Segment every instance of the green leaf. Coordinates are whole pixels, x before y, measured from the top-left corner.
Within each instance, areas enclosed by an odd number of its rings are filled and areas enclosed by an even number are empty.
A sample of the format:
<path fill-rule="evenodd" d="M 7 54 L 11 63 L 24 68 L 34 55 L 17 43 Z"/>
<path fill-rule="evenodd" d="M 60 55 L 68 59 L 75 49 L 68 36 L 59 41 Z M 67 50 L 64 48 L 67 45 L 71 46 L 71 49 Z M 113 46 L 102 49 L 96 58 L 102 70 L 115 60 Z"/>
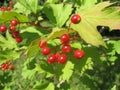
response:
<path fill-rule="evenodd" d="M 4 37 L 0 34 L 0 46 L 4 49 L 8 49 L 6 48 L 11 49 L 18 49 L 17 42 L 15 40 L 7 30 L 6 34 L 6 38 Z"/>
<path fill-rule="evenodd" d="M 25 8 L 23 5 L 18 2 L 13 6 L 15 7 L 11 10 L 17 12 L 17 13 L 21 13 L 25 15 L 26 15 L 30 14 L 30 10 Z"/>
<path fill-rule="evenodd" d="M 82 21 L 78 24 L 72 24 L 71 26 L 74 30 L 78 32 L 82 39 L 86 42 L 92 45 L 99 47 L 101 45 L 105 46 L 106 48 L 106 46 L 102 38 L 102 37 L 96 29 L 94 25 L 93 25 L 89 22 L 83 18 L 82 17 Z"/>
<path fill-rule="evenodd" d="M 42 88 L 42 90 L 46 88 L 49 84 L 49 82 L 47 81 L 43 82 L 37 82 L 36 85 L 35 84 L 33 88 L 36 90 L 41 90 Z"/>
<path fill-rule="evenodd" d="M 18 2 L 22 4 L 26 9 L 30 10 L 34 13 L 36 14 L 37 12 L 38 4 L 38 0 L 18 0 Z"/>
<path fill-rule="evenodd" d="M 37 28 L 30 26 L 32 27 L 30 27 L 23 29 L 22 29 L 21 33 L 27 32 L 32 33 L 36 33 L 40 36 L 44 35 L 38 30 L 37 29 Z"/>
<path fill-rule="evenodd" d="M 106 46 L 102 38 L 102 37 L 99 33 L 96 28 L 99 25 L 106 26 L 110 26 L 112 29 L 116 27 L 116 29 L 119 23 L 120 23 L 118 17 L 118 11 L 116 10 L 113 11 L 115 12 L 108 13 L 105 9 L 104 11 L 102 10 L 106 8 L 105 7 L 109 6 L 112 4 L 108 2 L 103 2 L 98 4 L 97 4 L 93 6 L 90 8 L 80 9 L 77 10 L 78 13 L 81 17 L 81 22 L 78 24 L 72 24 L 71 27 L 76 31 L 77 31 L 83 40 L 92 45 L 99 47 L 101 45 L 106 47 Z M 113 23 L 113 22 L 115 22 L 114 26 Z"/>
<path fill-rule="evenodd" d="M 81 3 L 81 9 L 84 9 L 89 8 L 95 5 L 96 2 L 97 4 L 97 0 L 77 0 L 77 2 Z"/>
<path fill-rule="evenodd" d="M 48 18 L 52 23 L 58 27 L 62 27 L 65 23 L 69 17 L 69 16 L 71 13 L 72 9 L 72 5 L 66 4 L 65 5 L 61 4 L 49 4 L 43 9 L 45 14 L 46 14 Z"/>
<path fill-rule="evenodd" d="M 64 68 L 62 70 L 62 74 L 61 74 L 59 79 L 62 80 L 67 80 L 68 81 L 72 75 L 73 71 L 74 65 L 72 62 L 68 61 L 66 62 L 68 63 L 66 63 Z"/>
<path fill-rule="evenodd" d="M 24 67 L 22 71 L 22 77 L 25 79 L 32 79 L 34 76 L 36 72 L 34 69 L 32 70 L 27 69 L 27 67 Z"/>
<path fill-rule="evenodd" d="M 60 0 L 47 0 L 46 3 L 56 3 Z"/>
<path fill-rule="evenodd" d="M 46 78 L 51 76 L 55 74 L 54 73 L 53 65 L 48 64 L 48 62 L 44 63 L 46 62 L 40 64 L 36 64 L 36 65 L 35 71 L 38 71 L 40 73 L 46 73 Z"/>
<path fill-rule="evenodd" d="M 111 30 L 112 29 L 120 29 L 120 24 L 119 26 L 120 20 L 119 9 L 116 5 L 116 8 L 115 6 L 113 7 L 109 7 L 108 6 L 112 5 L 114 3 L 111 3 L 107 1 L 108 2 L 104 2 L 94 5 L 93 7 L 89 8 L 83 10 L 81 9 L 78 11 L 82 18 L 82 21 L 84 19 L 88 22 L 90 22 L 88 23 L 95 26 L 93 27 L 99 26 L 97 25 L 105 26 L 109 26 Z M 107 7 L 108 7 L 107 9 L 106 7 Z"/>
<path fill-rule="evenodd" d="M 61 36 L 63 34 L 67 33 L 69 31 L 67 29 L 63 28 L 53 28 L 52 33 L 49 33 L 51 34 L 47 37 L 48 41 L 50 39 L 54 39 Z M 70 30 L 70 33 L 75 32 L 72 30 Z"/>
<path fill-rule="evenodd" d="M 37 39 L 33 41 L 32 42 L 29 46 L 27 50 L 27 58 L 35 57 L 39 52 L 40 48 L 39 49 L 39 44 L 38 44 L 40 40 L 41 39 Z"/>
<path fill-rule="evenodd" d="M 118 41 L 116 41 L 114 47 L 117 53 L 120 54 L 120 40 Z"/>
<path fill-rule="evenodd" d="M 10 60 L 14 60 L 18 58 L 19 58 L 20 54 L 20 53 L 13 50 L 3 50 L 5 51 L 0 51 L 0 65 L 5 62 Z"/>
<path fill-rule="evenodd" d="M 15 12 L 4 12 L 0 14 L 0 23 L 4 23 L 12 20 L 16 18 L 17 18 L 19 22 L 29 22 L 28 17 L 25 16 Z"/>
<path fill-rule="evenodd" d="M 49 85 L 43 90 L 55 90 L 55 87 L 53 83 L 49 83 Z"/>

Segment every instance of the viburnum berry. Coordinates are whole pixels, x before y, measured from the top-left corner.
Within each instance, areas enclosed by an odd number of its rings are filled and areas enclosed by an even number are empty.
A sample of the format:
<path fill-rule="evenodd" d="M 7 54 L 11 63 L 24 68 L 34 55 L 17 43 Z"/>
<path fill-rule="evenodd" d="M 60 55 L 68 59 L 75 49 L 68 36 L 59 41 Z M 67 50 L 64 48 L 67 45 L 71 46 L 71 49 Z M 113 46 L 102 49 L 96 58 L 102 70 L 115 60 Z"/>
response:
<path fill-rule="evenodd" d="M 42 54 L 44 55 L 48 55 L 50 53 L 51 49 L 49 47 L 46 47 L 42 48 Z"/>
<path fill-rule="evenodd" d="M 68 34 L 64 34 L 60 37 L 60 41 L 63 43 L 65 43 L 69 42 L 69 35 Z"/>
<path fill-rule="evenodd" d="M 81 20 L 81 19 L 80 15 L 76 14 L 74 14 L 71 18 L 71 22 L 75 24 L 78 24 Z"/>
<path fill-rule="evenodd" d="M 16 30 L 15 26 L 10 26 L 10 28 L 9 28 L 11 32 L 14 32 Z"/>
<path fill-rule="evenodd" d="M 83 50 L 75 50 L 74 52 L 74 56 L 76 59 L 80 59 L 84 57 L 85 54 Z"/>
<path fill-rule="evenodd" d="M 7 28 L 6 25 L 2 25 L 1 27 L 0 25 L 0 32 L 6 32 Z"/>
<path fill-rule="evenodd" d="M 22 42 L 23 38 L 22 40 L 22 37 L 16 37 L 16 42 L 18 43 Z"/>
<path fill-rule="evenodd" d="M 40 49 L 41 48 L 46 47 L 47 43 L 46 41 L 40 41 L 39 44 Z"/>
<path fill-rule="evenodd" d="M 62 52 L 67 53 L 69 53 L 72 49 L 70 45 L 63 45 L 62 48 Z"/>
<path fill-rule="evenodd" d="M 11 11 L 11 7 L 7 7 L 7 11 Z"/>
<path fill-rule="evenodd" d="M 6 9 L 5 5 L 4 7 L 3 5 L 0 9 L 1 11 L 5 11 Z"/>
<path fill-rule="evenodd" d="M 48 63 L 52 64 L 56 62 L 57 60 L 56 56 L 57 55 L 53 54 L 49 56 L 47 60 L 48 62 Z"/>
<path fill-rule="evenodd" d="M 58 63 L 63 64 L 67 62 L 67 56 L 64 54 L 62 54 L 58 56 L 57 59 Z"/>
<path fill-rule="evenodd" d="M 7 67 L 11 70 L 13 70 L 14 69 L 13 65 L 10 65 Z"/>
<path fill-rule="evenodd" d="M 18 24 L 18 20 L 16 19 L 15 19 L 11 21 L 11 26 L 16 26 Z"/>
<path fill-rule="evenodd" d="M 16 32 L 12 32 L 12 37 L 15 38 L 20 37 L 19 31 L 14 31 Z"/>

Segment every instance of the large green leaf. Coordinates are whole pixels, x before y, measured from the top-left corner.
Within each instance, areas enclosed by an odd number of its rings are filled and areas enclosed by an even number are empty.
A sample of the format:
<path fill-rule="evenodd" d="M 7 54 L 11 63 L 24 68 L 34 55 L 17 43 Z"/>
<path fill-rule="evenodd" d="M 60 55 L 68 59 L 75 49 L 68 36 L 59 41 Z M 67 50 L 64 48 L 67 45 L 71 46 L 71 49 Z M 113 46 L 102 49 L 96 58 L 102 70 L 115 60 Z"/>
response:
<path fill-rule="evenodd" d="M 72 24 L 71 26 L 74 30 L 78 32 L 82 39 L 88 43 L 98 47 L 101 45 L 106 47 L 106 46 L 101 36 L 97 30 L 96 27 L 99 25 L 106 26 L 110 26 L 111 29 L 114 29 L 119 28 L 118 24 L 120 23 L 120 19 L 118 11 L 115 9 L 109 10 L 111 9 L 103 10 L 103 9 L 108 6 L 112 4 L 108 2 L 103 2 L 98 4 L 97 4 L 90 8 L 80 9 L 77 10 L 78 13 L 81 17 L 81 22 L 78 24 Z M 114 25 L 113 23 L 114 21 Z"/>
<path fill-rule="evenodd" d="M 34 13 L 36 14 L 37 12 L 38 4 L 38 0 L 18 0 L 18 2 L 22 4 L 26 9 L 30 10 Z"/>
<path fill-rule="evenodd" d="M 68 19 L 70 14 L 71 14 L 72 10 L 72 5 L 68 4 L 62 5 L 64 4 L 49 4 L 45 6 L 43 10 L 46 15 L 51 22 L 58 27 L 62 27 L 65 23 L 67 19 Z"/>
<path fill-rule="evenodd" d="M 79 11 L 78 9 L 78 12 L 81 16 L 83 21 L 84 18 L 89 24 L 94 25 L 94 27 L 99 25 L 104 26 L 109 26 L 111 30 L 112 29 L 119 29 L 120 27 L 119 22 L 120 24 L 120 18 L 119 11 L 118 7 L 114 7 L 116 6 L 112 7 L 106 8 L 107 7 L 113 4 L 109 2 L 103 2 L 98 4 L 97 4 L 90 8 L 88 8 L 84 10 L 80 9 Z"/>

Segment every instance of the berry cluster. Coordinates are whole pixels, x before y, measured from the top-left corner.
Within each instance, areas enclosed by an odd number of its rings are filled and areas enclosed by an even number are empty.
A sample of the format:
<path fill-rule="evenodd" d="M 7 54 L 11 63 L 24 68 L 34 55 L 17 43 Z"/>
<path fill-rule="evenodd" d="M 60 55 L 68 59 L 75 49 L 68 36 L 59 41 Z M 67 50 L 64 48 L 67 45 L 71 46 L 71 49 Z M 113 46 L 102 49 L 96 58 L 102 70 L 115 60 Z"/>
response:
<path fill-rule="evenodd" d="M 6 62 L 6 63 L 1 64 L 1 70 L 4 71 L 7 69 L 14 70 L 14 66 L 11 64 Z"/>
<path fill-rule="evenodd" d="M 0 11 L 11 11 L 12 8 L 14 4 L 12 1 L 13 0 L 9 0 L 8 4 L 10 5 L 8 6 L 2 6 L 0 7 Z"/>
<path fill-rule="evenodd" d="M 9 29 L 13 38 L 15 38 L 17 43 L 23 42 L 22 41 L 22 37 L 20 35 L 19 31 L 16 31 L 16 27 L 18 24 L 19 23 L 17 19 L 15 19 L 11 21 L 10 24 Z M 7 30 L 7 26 L 4 24 L 0 26 L 0 32 L 5 33 Z"/>
<path fill-rule="evenodd" d="M 48 63 L 52 64 L 56 62 L 61 63 L 59 64 L 63 64 L 67 62 L 67 54 L 71 52 L 72 50 L 72 48 L 70 44 L 70 37 L 68 33 L 64 33 L 66 34 L 61 35 L 59 39 L 60 39 L 61 43 L 60 47 L 61 46 L 62 46 L 61 51 L 57 52 L 53 54 L 50 54 L 52 49 L 47 46 L 47 42 L 45 41 L 40 41 L 39 43 L 39 47 L 43 49 L 41 51 L 43 55 L 49 55 L 47 59 Z M 79 50 L 75 50 L 74 53 L 74 58 L 79 59 L 83 58 L 85 54 L 83 50 L 77 49 Z M 77 24 L 81 21 L 81 17 L 77 14 L 74 14 L 71 18 L 71 22 L 75 24 Z"/>
<path fill-rule="evenodd" d="M 41 51 L 42 53 L 42 54 L 46 56 L 47 55 L 49 55 L 47 59 L 48 63 L 52 64 L 56 62 L 61 63 L 59 64 L 63 64 L 67 62 L 67 54 L 71 52 L 72 51 L 72 47 L 71 46 L 69 43 L 70 39 L 69 34 L 63 34 L 62 36 L 61 34 L 60 40 L 62 44 L 59 46 L 62 46 L 61 51 L 54 53 L 55 54 L 50 54 L 52 49 L 47 46 L 47 42 L 45 41 L 43 41 L 39 42 L 39 47 L 43 49 Z M 80 58 L 84 57 L 84 51 L 82 50 L 75 50 L 74 53 L 74 58 L 78 59 L 82 59 Z"/>

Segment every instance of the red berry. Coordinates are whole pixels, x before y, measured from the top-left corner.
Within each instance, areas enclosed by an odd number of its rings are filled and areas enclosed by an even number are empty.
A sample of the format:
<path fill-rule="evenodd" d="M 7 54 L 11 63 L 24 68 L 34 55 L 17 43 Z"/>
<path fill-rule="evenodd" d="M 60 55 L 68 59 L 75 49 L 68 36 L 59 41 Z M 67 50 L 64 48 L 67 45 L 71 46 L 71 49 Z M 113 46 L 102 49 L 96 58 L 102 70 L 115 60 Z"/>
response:
<path fill-rule="evenodd" d="M 16 37 L 16 42 L 18 43 L 22 42 L 22 37 Z"/>
<path fill-rule="evenodd" d="M 15 68 L 11 65 L 10 65 L 7 67 L 11 70 L 13 70 Z"/>
<path fill-rule="evenodd" d="M 74 52 L 74 57 L 77 59 L 82 59 L 80 58 L 84 57 L 85 54 L 83 50 L 77 50 L 75 51 Z"/>
<path fill-rule="evenodd" d="M 48 63 L 52 64 L 56 62 L 57 58 L 56 60 L 56 56 L 57 55 L 53 54 L 49 56 L 48 59 Z"/>
<path fill-rule="evenodd" d="M 12 7 L 14 4 L 12 1 L 9 1 L 9 5 Z"/>
<path fill-rule="evenodd" d="M 8 69 L 9 65 L 8 63 L 5 63 L 5 67 L 3 68 Z"/>
<path fill-rule="evenodd" d="M 15 38 L 20 37 L 19 31 L 14 31 L 16 32 L 12 32 L 12 37 Z"/>
<path fill-rule="evenodd" d="M 40 49 L 41 48 L 46 47 L 47 43 L 46 41 L 40 41 L 39 44 Z"/>
<path fill-rule="evenodd" d="M 68 34 L 64 34 L 60 37 L 60 41 L 63 43 L 67 43 L 69 40 L 69 35 Z"/>
<path fill-rule="evenodd" d="M 1 8 L 1 11 L 5 11 L 6 9 L 5 5 L 4 7 L 3 5 Z"/>
<path fill-rule="evenodd" d="M 11 7 L 7 7 L 7 11 L 11 11 Z"/>
<path fill-rule="evenodd" d="M 63 64 L 67 62 L 67 56 L 64 54 L 60 54 L 62 55 L 59 55 L 57 59 L 58 63 Z"/>
<path fill-rule="evenodd" d="M 0 32 L 6 32 L 7 28 L 6 25 L 2 25 L 1 27 L 0 25 Z"/>
<path fill-rule="evenodd" d="M 2 68 L 2 71 L 5 71 L 6 68 Z"/>
<path fill-rule="evenodd" d="M 81 17 L 77 14 L 74 14 L 71 18 L 71 22 L 75 24 L 77 24 L 81 21 Z"/>
<path fill-rule="evenodd" d="M 5 67 L 5 63 L 4 62 L 1 66 L 1 68 L 4 68 Z"/>
<path fill-rule="evenodd" d="M 50 48 L 49 47 L 46 47 L 42 48 L 42 54 L 44 55 L 48 55 L 50 52 Z"/>
<path fill-rule="evenodd" d="M 15 19 L 11 21 L 11 26 L 16 26 L 18 24 L 18 20 Z"/>
<path fill-rule="evenodd" d="M 11 32 L 15 31 L 16 30 L 15 26 L 10 26 L 10 28 L 9 28 Z"/>
<path fill-rule="evenodd" d="M 70 45 L 63 45 L 62 48 L 62 52 L 67 53 L 69 53 L 72 49 Z"/>

